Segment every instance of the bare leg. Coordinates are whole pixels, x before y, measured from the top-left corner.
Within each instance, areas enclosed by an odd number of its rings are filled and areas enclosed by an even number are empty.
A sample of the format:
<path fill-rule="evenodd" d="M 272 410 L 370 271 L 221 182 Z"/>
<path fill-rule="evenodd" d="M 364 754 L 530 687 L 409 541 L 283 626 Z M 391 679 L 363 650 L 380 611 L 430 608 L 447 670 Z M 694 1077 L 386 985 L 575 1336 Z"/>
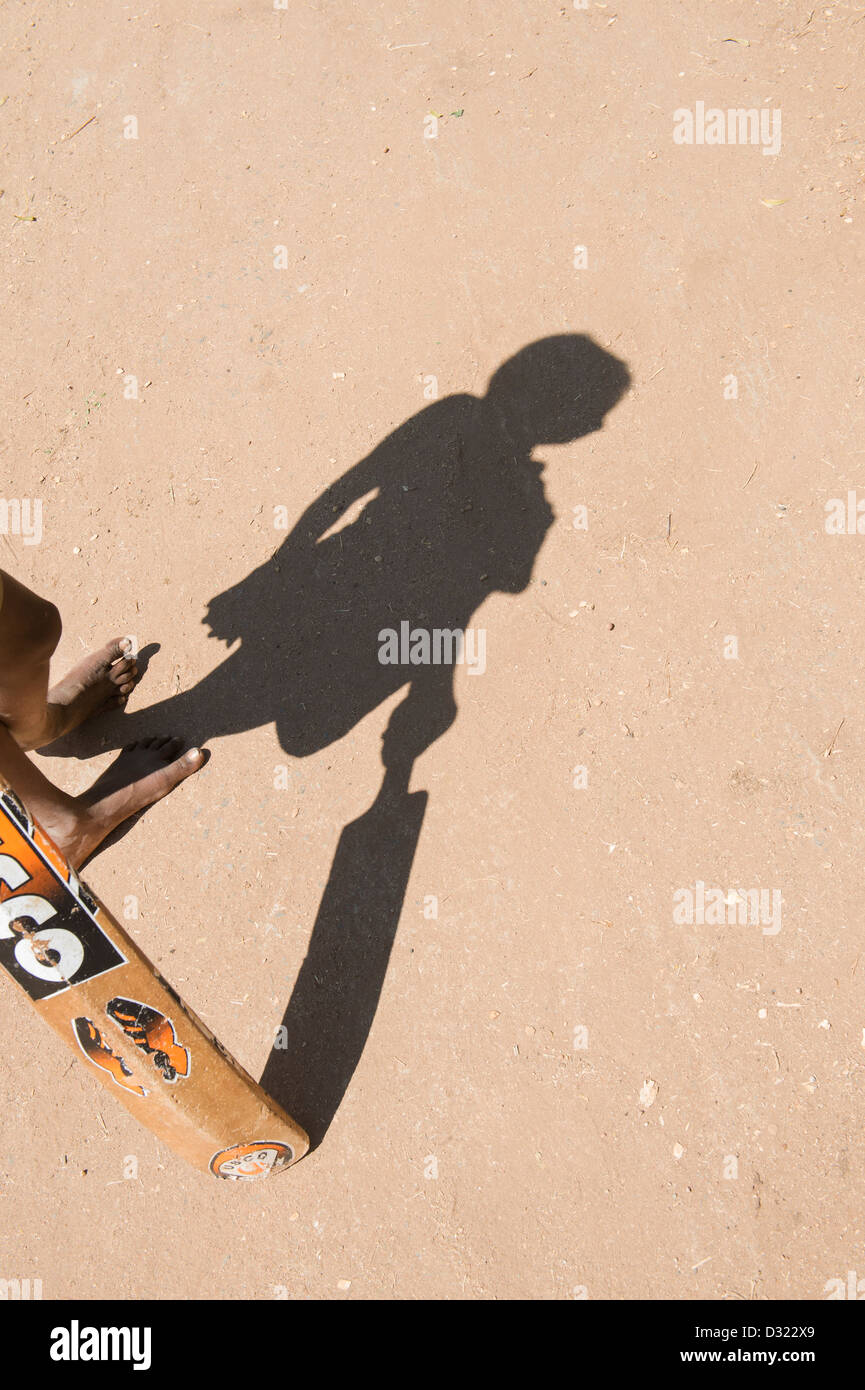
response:
<path fill-rule="evenodd" d="M 126 748 L 88 791 L 77 797 L 70 796 L 54 786 L 25 754 L 4 725 L 0 724 L 0 775 L 14 790 L 74 868 L 79 868 L 113 830 L 125 820 L 167 795 L 175 786 L 202 766 L 205 757 L 200 749 L 192 749 L 180 757 L 181 745 L 179 740 L 164 738 L 145 739 Z"/>
<path fill-rule="evenodd" d="M 60 619 L 56 608 L 4 575 L 4 598 L 0 618 L 0 776 L 14 789 L 76 869 L 120 823 L 161 798 L 204 763 L 204 754 L 195 748 L 180 757 L 181 741 L 168 738 L 147 738 L 129 746 L 87 792 L 75 798 L 57 789 L 27 757 L 24 749 L 47 743 L 46 732 L 57 738 L 57 726 L 49 710 L 48 681 L 50 659 L 60 635 Z M 75 706 L 82 692 L 92 691 L 102 678 L 87 683 L 74 673 L 67 684 L 68 708 Z"/>
<path fill-rule="evenodd" d="M 128 651 L 128 639 L 117 638 L 78 664 L 62 681 L 49 689 L 49 665 L 63 629 L 57 607 L 37 596 L 9 575 L 2 572 L 3 603 L 0 609 L 0 718 L 12 731 L 20 745 L 27 750 L 49 744 L 103 708 L 123 705 L 138 679 L 138 667 Z"/>

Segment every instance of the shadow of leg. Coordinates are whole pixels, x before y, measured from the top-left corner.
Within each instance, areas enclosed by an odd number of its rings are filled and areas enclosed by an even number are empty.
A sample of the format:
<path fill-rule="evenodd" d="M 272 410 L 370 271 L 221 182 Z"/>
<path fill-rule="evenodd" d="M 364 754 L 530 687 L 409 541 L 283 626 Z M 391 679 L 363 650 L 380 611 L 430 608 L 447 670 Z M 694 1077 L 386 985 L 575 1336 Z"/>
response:
<path fill-rule="evenodd" d="M 262 1088 L 288 1110 L 308 1131 L 313 1148 L 323 1139 L 359 1061 L 376 1011 L 429 796 L 425 791 L 408 793 L 408 779 L 387 773 L 376 801 L 361 817 L 343 828 L 310 942 L 282 1023 L 288 1033 L 284 1049 L 273 1049 L 261 1079 Z"/>

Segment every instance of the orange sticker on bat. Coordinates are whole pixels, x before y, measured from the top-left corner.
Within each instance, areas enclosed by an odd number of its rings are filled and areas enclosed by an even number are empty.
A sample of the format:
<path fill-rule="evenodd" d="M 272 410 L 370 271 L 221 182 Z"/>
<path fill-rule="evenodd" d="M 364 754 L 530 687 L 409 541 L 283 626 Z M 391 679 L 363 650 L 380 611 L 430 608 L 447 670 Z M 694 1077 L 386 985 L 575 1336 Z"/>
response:
<path fill-rule="evenodd" d="M 178 1042 L 174 1025 L 171 1020 L 157 1010 L 138 1001 L 116 996 L 106 1006 L 106 1012 L 136 1046 L 153 1057 L 154 1065 L 160 1070 L 165 1081 L 174 1083 L 178 1076 L 186 1077 L 190 1070 L 190 1052 Z"/>
<path fill-rule="evenodd" d="M 82 1016 L 73 1020 L 73 1027 L 75 1035 L 83 1053 L 93 1064 L 109 1074 L 117 1085 L 133 1093 L 143 1097 L 147 1095 L 146 1089 L 127 1079 L 132 1076 L 132 1071 L 122 1057 L 112 1050 L 102 1034 L 90 1019 Z"/>

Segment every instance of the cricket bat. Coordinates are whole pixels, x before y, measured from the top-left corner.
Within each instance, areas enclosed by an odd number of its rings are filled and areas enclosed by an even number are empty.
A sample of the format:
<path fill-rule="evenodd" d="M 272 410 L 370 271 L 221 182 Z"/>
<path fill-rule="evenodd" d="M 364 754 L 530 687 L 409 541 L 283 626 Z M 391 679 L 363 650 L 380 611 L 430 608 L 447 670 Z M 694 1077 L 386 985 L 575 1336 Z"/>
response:
<path fill-rule="evenodd" d="M 308 1136 L 248 1075 L 171 988 L 109 912 L 88 889 L 8 785 L 0 780 L 0 963 L 29 997 L 35 1008 L 98 1080 L 137 1118 L 194 1167 L 222 1179 L 244 1182 L 278 1173 L 303 1157 L 309 1146 Z"/>

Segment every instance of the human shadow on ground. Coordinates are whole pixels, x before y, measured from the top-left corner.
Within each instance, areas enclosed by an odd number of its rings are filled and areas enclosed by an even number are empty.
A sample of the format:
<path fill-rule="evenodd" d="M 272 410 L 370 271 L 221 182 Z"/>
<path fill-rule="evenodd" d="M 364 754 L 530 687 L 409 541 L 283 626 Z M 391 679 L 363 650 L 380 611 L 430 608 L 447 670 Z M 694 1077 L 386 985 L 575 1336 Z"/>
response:
<path fill-rule="evenodd" d="M 568 443 L 598 430 L 630 382 L 627 367 L 585 335 L 570 334 L 544 338 L 524 348 L 497 369 L 483 398 L 461 393 L 435 402 L 404 423 L 327 489 L 304 511 L 273 556 L 247 577 L 210 600 L 206 621 L 214 637 L 239 645 L 198 685 L 154 706 L 99 724 L 100 750 L 113 732 L 119 742 L 166 730 L 199 743 L 274 722 L 284 751 L 302 759 L 343 737 L 372 710 L 405 686 L 383 737 L 384 780 L 372 806 L 341 834 L 306 956 L 284 1015 L 283 1045 L 271 1052 L 260 1084 L 321 1142 L 359 1061 L 375 1014 L 425 812 L 427 792 L 407 790 L 415 760 L 450 727 L 456 715 L 453 656 L 445 641 L 436 665 L 433 633 L 466 633 L 476 611 L 494 591 L 517 595 L 528 587 L 538 552 L 554 517 L 532 449 L 539 445 Z M 428 665 L 382 661 L 385 630 L 397 633 L 397 657 L 432 657 Z M 468 638 L 461 659 L 481 670 L 481 649 Z"/>

